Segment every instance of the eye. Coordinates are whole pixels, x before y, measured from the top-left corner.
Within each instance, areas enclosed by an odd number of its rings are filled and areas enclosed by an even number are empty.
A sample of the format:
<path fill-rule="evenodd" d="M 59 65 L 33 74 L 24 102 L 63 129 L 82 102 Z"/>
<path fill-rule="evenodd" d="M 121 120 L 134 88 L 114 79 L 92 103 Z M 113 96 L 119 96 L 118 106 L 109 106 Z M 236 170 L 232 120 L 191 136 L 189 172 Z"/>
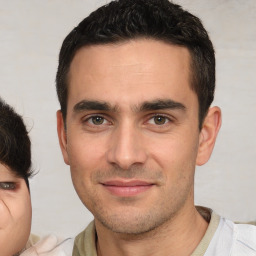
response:
<path fill-rule="evenodd" d="M 90 123 L 89 124 L 98 126 L 100 125 L 107 124 L 108 122 L 104 117 L 100 116 L 92 116 L 88 118 L 84 121 L 86 122 Z"/>
<path fill-rule="evenodd" d="M 150 125 L 151 124 L 160 125 L 163 125 L 170 121 L 170 119 L 164 116 L 158 115 L 153 117 L 149 120 Z"/>
<path fill-rule="evenodd" d="M 0 182 L 0 189 L 7 190 L 12 190 L 16 189 L 16 184 L 13 182 Z"/>
<path fill-rule="evenodd" d="M 105 119 L 103 117 L 99 116 L 94 116 L 92 117 L 91 118 L 91 122 L 95 125 L 99 125 L 103 124 Z"/>

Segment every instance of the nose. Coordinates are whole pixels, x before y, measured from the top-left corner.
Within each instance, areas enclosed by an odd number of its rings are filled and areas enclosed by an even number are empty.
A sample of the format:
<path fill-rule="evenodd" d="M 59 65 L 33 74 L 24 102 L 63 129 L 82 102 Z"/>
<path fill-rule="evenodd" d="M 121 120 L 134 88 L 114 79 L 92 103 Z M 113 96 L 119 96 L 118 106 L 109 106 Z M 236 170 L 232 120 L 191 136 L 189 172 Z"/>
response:
<path fill-rule="evenodd" d="M 122 169 L 127 170 L 134 165 L 143 165 L 147 159 L 147 154 L 145 146 L 144 148 L 142 137 L 138 128 L 131 124 L 125 124 L 115 129 L 113 133 L 111 139 L 110 145 L 107 154 L 107 160 L 110 164 L 115 165 Z"/>

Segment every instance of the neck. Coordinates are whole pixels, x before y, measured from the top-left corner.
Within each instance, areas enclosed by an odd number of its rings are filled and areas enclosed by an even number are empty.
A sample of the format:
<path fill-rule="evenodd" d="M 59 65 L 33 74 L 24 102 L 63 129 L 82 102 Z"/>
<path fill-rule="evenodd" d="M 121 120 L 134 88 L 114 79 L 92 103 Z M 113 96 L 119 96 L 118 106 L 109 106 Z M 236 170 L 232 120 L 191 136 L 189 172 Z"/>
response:
<path fill-rule="evenodd" d="M 176 255 L 183 256 L 191 255 L 205 234 L 208 224 L 198 212 L 194 206 L 188 209 L 184 209 L 178 215 L 167 221 L 161 226 L 149 232 L 138 235 L 117 234 L 109 230 L 96 220 L 95 221 L 98 238 L 97 245 L 97 250 L 98 256 L 106 256 L 110 255 L 115 256 L 132 256 L 130 255 L 143 256 L 155 255 L 162 256 L 172 256 Z"/>

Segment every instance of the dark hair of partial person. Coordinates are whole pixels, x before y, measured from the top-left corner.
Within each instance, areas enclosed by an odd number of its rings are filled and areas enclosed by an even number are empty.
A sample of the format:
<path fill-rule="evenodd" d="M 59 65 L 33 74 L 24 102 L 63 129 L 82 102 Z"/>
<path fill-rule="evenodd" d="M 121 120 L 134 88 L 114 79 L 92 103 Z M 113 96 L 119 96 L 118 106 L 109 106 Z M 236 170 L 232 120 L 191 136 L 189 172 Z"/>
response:
<path fill-rule="evenodd" d="M 67 111 L 67 103 L 69 78 L 68 76 L 71 63 L 77 51 L 84 46 L 110 44 L 142 38 L 159 40 L 174 45 L 185 47 L 189 50 L 191 57 L 191 89 L 197 94 L 199 105 L 199 126 L 200 130 L 203 121 L 214 98 L 215 84 L 215 57 L 213 45 L 208 35 L 199 18 L 182 9 L 181 6 L 177 5 L 166 0 L 120 0 L 118 1 L 113 1 L 108 4 L 101 7 L 92 13 L 86 18 L 74 29 L 69 33 L 63 42 L 59 56 L 59 62 L 56 80 L 56 88 L 64 120 L 65 122 Z"/>
<path fill-rule="evenodd" d="M 31 143 L 28 134 L 28 132 L 24 124 L 22 117 L 15 112 L 13 108 L 6 103 L 0 98 L 0 163 L 7 167 L 11 171 L 18 177 L 23 178 L 25 181 L 29 189 L 29 185 L 28 178 L 32 175 L 31 166 Z"/>

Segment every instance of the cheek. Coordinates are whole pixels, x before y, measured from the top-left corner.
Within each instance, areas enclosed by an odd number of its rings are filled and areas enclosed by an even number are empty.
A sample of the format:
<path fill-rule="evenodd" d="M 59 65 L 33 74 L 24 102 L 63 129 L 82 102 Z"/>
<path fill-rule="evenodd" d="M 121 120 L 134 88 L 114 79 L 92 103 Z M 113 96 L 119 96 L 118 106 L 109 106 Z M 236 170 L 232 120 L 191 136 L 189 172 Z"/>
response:
<path fill-rule="evenodd" d="M 91 198 L 94 198 L 97 193 L 95 185 L 95 182 L 92 177 L 95 172 L 101 170 L 106 170 L 107 166 L 106 159 L 106 149 L 105 145 L 104 140 L 100 140 L 96 138 L 92 138 L 82 135 L 78 138 L 70 137 L 68 143 L 68 154 L 70 166 L 71 174 L 72 181 L 76 191 L 82 202 L 90 209 L 91 202 Z"/>
<path fill-rule="evenodd" d="M 153 157 L 157 160 L 158 160 L 160 165 L 170 164 L 172 165 L 176 165 L 183 164 L 185 160 L 185 162 L 191 161 L 195 161 L 197 153 L 198 147 L 198 141 L 197 137 L 192 135 L 191 133 L 191 136 L 185 136 L 182 134 L 173 134 L 170 136 L 162 137 L 161 140 L 157 140 L 152 142 L 150 151 L 152 156 Z"/>
<path fill-rule="evenodd" d="M 170 136 L 166 138 L 159 143 L 155 144 L 151 147 L 151 156 L 154 160 L 160 166 L 163 171 L 165 178 L 167 182 L 171 182 L 186 179 L 187 176 L 190 180 L 194 174 L 198 145 L 197 138 L 191 134 L 191 137 L 181 136 L 176 134 L 176 136 Z"/>
<path fill-rule="evenodd" d="M 26 198 L 20 208 L 20 213 L 17 217 L 18 223 L 21 220 L 25 221 L 24 222 L 23 228 L 27 230 L 30 229 L 31 220 L 32 216 L 32 211 L 30 195 L 28 194 L 26 197 Z"/>
<path fill-rule="evenodd" d="M 0 196 L 0 217 L 1 215 L 0 220 L 0 230 L 5 228 L 8 224 L 9 223 L 9 219 L 11 218 L 9 210 L 6 205 L 6 204 L 2 198 L 1 199 L 1 194 Z"/>
<path fill-rule="evenodd" d="M 79 141 L 69 140 L 68 150 L 68 154 L 72 181 L 76 190 L 78 194 L 79 195 L 84 194 L 84 190 L 87 189 L 86 190 L 90 188 L 91 181 L 90 177 L 93 170 L 96 169 L 99 161 L 98 160 L 97 153 L 95 148 L 93 145 L 89 146 L 89 144 L 84 142 L 80 139 Z"/>
<path fill-rule="evenodd" d="M 165 186 L 163 186 L 164 193 L 162 194 L 166 195 L 166 199 L 170 204 L 170 206 L 174 206 L 177 204 L 182 204 L 191 194 L 193 187 L 197 147 L 195 142 L 189 144 L 188 141 L 183 140 L 171 140 L 173 142 L 165 143 L 164 147 L 158 147 L 158 149 L 155 153 L 155 158 L 159 165 L 163 171 L 164 178 L 165 182 Z"/>
<path fill-rule="evenodd" d="M 80 136 L 74 136 L 69 138 L 68 143 L 68 155 L 72 173 L 73 172 L 76 172 L 76 175 L 83 176 L 83 175 L 88 176 L 90 172 L 94 170 L 99 168 L 104 163 L 105 159 L 106 152 L 106 148 L 104 145 L 103 140 L 100 140 L 99 138 L 87 136 L 80 134 Z"/>
<path fill-rule="evenodd" d="M 14 196 L 5 196 L 0 202 L 0 247 L 1 249 L 3 244 L 5 248 L 8 253 L 12 252 L 13 255 L 24 248 L 27 242 L 30 233 L 31 223 L 31 214 L 32 216 L 31 204 L 29 192 L 25 192 L 16 197 Z"/>
<path fill-rule="evenodd" d="M 18 231 L 19 237 L 23 237 L 24 239 L 21 239 L 21 243 L 27 240 L 25 238 L 28 238 L 30 231 L 31 226 L 32 210 L 30 196 L 28 192 L 21 198 L 20 197 L 19 203 L 13 204 L 10 208 L 15 226 L 14 229 Z"/>
<path fill-rule="evenodd" d="M 30 232 L 31 228 L 31 223 L 32 213 L 30 197 L 31 196 L 27 195 L 26 198 L 17 210 L 17 213 L 15 217 L 15 228 L 17 236 L 12 238 L 14 242 L 16 238 L 17 249 L 22 250 L 26 244 L 29 237 Z"/>

